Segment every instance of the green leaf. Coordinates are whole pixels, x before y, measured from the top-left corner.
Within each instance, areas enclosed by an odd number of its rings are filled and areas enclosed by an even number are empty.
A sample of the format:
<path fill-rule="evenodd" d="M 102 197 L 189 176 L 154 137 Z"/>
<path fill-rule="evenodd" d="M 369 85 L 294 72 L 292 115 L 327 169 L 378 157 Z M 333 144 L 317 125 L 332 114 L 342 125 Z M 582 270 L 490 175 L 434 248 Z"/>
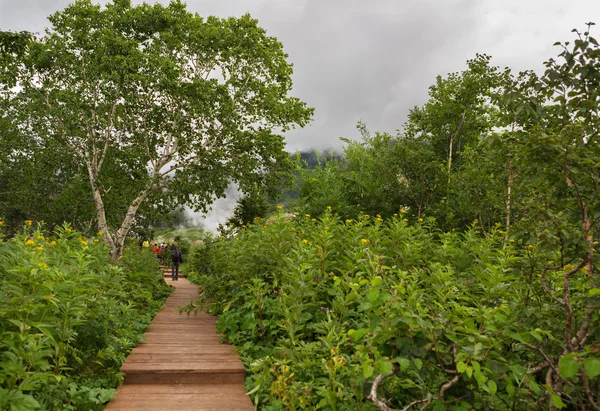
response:
<path fill-rule="evenodd" d="M 569 355 L 560 358 L 559 363 L 559 373 L 562 378 L 571 378 L 576 375 L 579 370 L 579 363 L 573 359 L 573 357 Z"/>
<path fill-rule="evenodd" d="M 583 361 L 583 366 L 587 375 L 590 379 L 594 379 L 596 376 L 600 375 L 600 359 L 596 358 L 587 358 L 587 359 Z"/>
<path fill-rule="evenodd" d="M 592 288 L 594 289 L 590 289 L 588 293 L 588 296 L 591 297 L 598 295 L 600 295 L 600 288 Z"/>
<path fill-rule="evenodd" d="M 462 373 L 464 373 L 467 368 L 467 366 L 464 362 L 460 361 L 459 361 L 456 366 L 456 368 L 457 372 Z"/>
<path fill-rule="evenodd" d="M 260 383 L 259 385 L 255 386 L 253 389 L 248 392 L 247 391 L 247 395 L 249 395 L 249 396 L 253 394 L 258 391 L 261 387 Z"/>
<path fill-rule="evenodd" d="M 506 334 L 507 335 L 516 340 L 522 343 L 525 343 L 525 341 L 522 337 L 522 336 L 518 334 L 511 331 L 507 331 Z"/>
<path fill-rule="evenodd" d="M 379 362 L 378 363 L 378 367 L 380 371 L 380 373 L 385 375 L 392 371 L 393 367 L 393 365 L 391 362 L 387 361 L 381 361 Z"/>
<path fill-rule="evenodd" d="M 489 380 L 487 383 L 488 388 L 491 395 L 495 395 L 497 391 L 497 385 L 494 380 Z"/>
<path fill-rule="evenodd" d="M 400 367 L 401 371 L 404 372 L 410 366 L 410 362 L 408 359 L 404 358 L 399 358 L 398 360 Z"/>
<path fill-rule="evenodd" d="M 12 397 L 10 403 L 10 411 L 27 411 L 36 410 L 40 408 L 40 404 L 31 395 L 25 394 L 19 391 L 17 391 Z"/>
<path fill-rule="evenodd" d="M 381 317 L 377 315 L 373 315 L 371 318 L 370 324 L 370 328 L 371 332 L 374 332 L 379 325 L 381 323 L 382 319 Z"/>
<path fill-rule="evenodd" d="M 565 406 L 560 396 L 555 394 L 551 396 L 551 401 L 554 406 L 559 409 L 561 409 L 565 407 Z"/>
<path fill-rule="evenodd" d="M 530 331 L 530 335 L 531 335 L 539 341 L 542 341 L 543 338 L 537 331 L 533 330 L 535 331 Z"/>
<path fill-rule="evenodd" d="M 357 300 L 359 296 L 358 295 L 356 292 L 350 292 L 346 297 L 346 303 L 348 304 Z"/>
<path fill-rule="evenodd" d="M 528 378 L 528 382 L 529 386 L 534 393 L 535 394 L 537 395 L 538 394 L 542 391 L 541 390 L 539 386 L 535 381 L 533 378 Z"/>
<path fill-rule="evenodd" d="M 370 363 L 366 362 L 362 365 L 363 370 L 363 374 L 364 378 L 368 378 L 372 376 L 374 372 L 374 368 Z"/>
<path fill-rule="evenodd" d="M 373 302 L 377 300 L 380 294 L 380 290 L 376 289 L 372 289 L 368 292 L 367 299 L 369 302 Z"/>
<path fill-rule="evenodd" d="M 413 361 L 418 370 L 421 370 L 422 368 L 423 362 L 419 358 L 415 358 L 414 360 L 413 358 Z"/>
<path fill-rule="evenodd" d="M 508 381 L 506 384 L 506 390 L 507 394 L 511 397 L 513 397 L 515 393 L 515 388 L 512 382 L 513 381 L 508 380 Z"/>
<path fill-rule="evenodd" d="M 354 330 L 352 329 L 348 331 L 348 336 L 352 337 L 353 341 L 356 342 L 361 339 L 364 335 L 366 335 L 369 331 L 368 329 L 364 329 Z"/>

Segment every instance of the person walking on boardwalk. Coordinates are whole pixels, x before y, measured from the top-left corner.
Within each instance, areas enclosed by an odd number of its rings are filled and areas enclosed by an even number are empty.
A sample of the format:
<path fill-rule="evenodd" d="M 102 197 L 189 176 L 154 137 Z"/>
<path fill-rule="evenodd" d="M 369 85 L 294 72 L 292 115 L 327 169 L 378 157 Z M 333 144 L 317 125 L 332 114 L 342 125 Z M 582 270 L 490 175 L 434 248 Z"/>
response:
<path fill-rule="evenodd" d="M 183 261 L 182 254 L 175 244 L 174 243 L 171 247 L 172 272 L 172 278 L 173 282 L 178 280 L 179 269 L 179 265 L 184 262 Z"/>

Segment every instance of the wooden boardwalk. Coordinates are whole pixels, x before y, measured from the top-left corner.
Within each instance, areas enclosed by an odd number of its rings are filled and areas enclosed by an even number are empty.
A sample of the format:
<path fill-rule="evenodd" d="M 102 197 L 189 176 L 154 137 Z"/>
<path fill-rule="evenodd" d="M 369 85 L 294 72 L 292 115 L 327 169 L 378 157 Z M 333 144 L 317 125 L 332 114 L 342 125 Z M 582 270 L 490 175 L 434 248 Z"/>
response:
<path fill-rule="evenodd" d="M 166 282 L 176 288 L 168 298 L 163 308 L 155 317 L 146 334 L 146 341 L 134 349 L 120 369 L 125 373 L 125 384 L 118 389 L 116 397 L 109 402 L 105 410 L 115 411 L 202 410 L 255 410 L 243 386 L 245 371 L 239 358 L 233 351 L 233 346 L 219 343 L 221 336 L 216 333 L 215 324 L 216 318 L 203 312 L 195 316 L 178 315 L 177 307 L 186 304 L 197 297 L 197 287 L 186 279 L 181 277 L 175 282 L 165 277 Z"/>

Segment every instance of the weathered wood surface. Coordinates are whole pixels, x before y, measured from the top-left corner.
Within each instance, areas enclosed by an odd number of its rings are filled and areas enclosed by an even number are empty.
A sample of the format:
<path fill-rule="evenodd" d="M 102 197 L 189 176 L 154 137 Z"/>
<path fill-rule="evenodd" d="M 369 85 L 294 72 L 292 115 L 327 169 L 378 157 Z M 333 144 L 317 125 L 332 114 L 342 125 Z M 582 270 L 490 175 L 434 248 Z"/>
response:
<path fill-rule="evenodd" d="M 230 345 L 219 343 L 221 336 L 216 333 L 215 324 L 216 318 L 203 312 L 195 316 L 179 315 L 177 308 L 186 304 L 197 297 L 197 287 L 181 276 L 177 282 L 165 277 L 167 283 L 177 288 L 168 298 L 162 310 L 157 314 L 145 335 L 146 340 L 133 350 L 121 368 L 125 375 L 125 384 L 117 390 L 117 395 L 104 409 L 109 411 L 200 410 L 253 410 L 254 408 L 243 386 L 244 376 L 244 367 Z"/>

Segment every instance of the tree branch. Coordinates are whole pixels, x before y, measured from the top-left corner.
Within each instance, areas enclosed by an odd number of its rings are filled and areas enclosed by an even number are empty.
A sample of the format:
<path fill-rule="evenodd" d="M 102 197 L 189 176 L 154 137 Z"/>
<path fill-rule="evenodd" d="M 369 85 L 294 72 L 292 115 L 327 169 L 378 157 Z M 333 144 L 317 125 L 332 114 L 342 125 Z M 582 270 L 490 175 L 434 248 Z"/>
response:
<path fill-rule="evenodd" d="M 111 109 L 111 113 L 109 117 L 109 123 L 106 130 L 105 135 L 105 140 L 104 145 L 101 156 L 98 163 L 98 169 L 100 169 L 106 156 L 107 151 L 109 146 L 115 117 L 116 117 L 116 110 L 118 101 L 120 96 L 119 85 L 117 84 L 115 88 L 115 98 Z"/>
<path fill-rule="evenodd" d="M 431 402 L 434 398 L 435 397 L 430 396 L 429 397 L 424 399 L 418 400 L 416 400 L 406 405 L 401 411 L 407 411 L 412 407 L 415 405 L 422 404 L 424 403 L 424 405 L 422 409 L 426 408 Z"/>
<path fill-rule="evenodd" d="M 380 374 L 376 377 L 371 387 L 370 393 L 366 398 L 373 403 L 376 407 L 383 411 L 398 411 L 388 406 L 384 400 L 380 400 L 377 395 L 378 385 L 383 382 L 387 378 L 395 374 L 397 370 L 393 370 L 386 374 L 387 375 Z"/>

